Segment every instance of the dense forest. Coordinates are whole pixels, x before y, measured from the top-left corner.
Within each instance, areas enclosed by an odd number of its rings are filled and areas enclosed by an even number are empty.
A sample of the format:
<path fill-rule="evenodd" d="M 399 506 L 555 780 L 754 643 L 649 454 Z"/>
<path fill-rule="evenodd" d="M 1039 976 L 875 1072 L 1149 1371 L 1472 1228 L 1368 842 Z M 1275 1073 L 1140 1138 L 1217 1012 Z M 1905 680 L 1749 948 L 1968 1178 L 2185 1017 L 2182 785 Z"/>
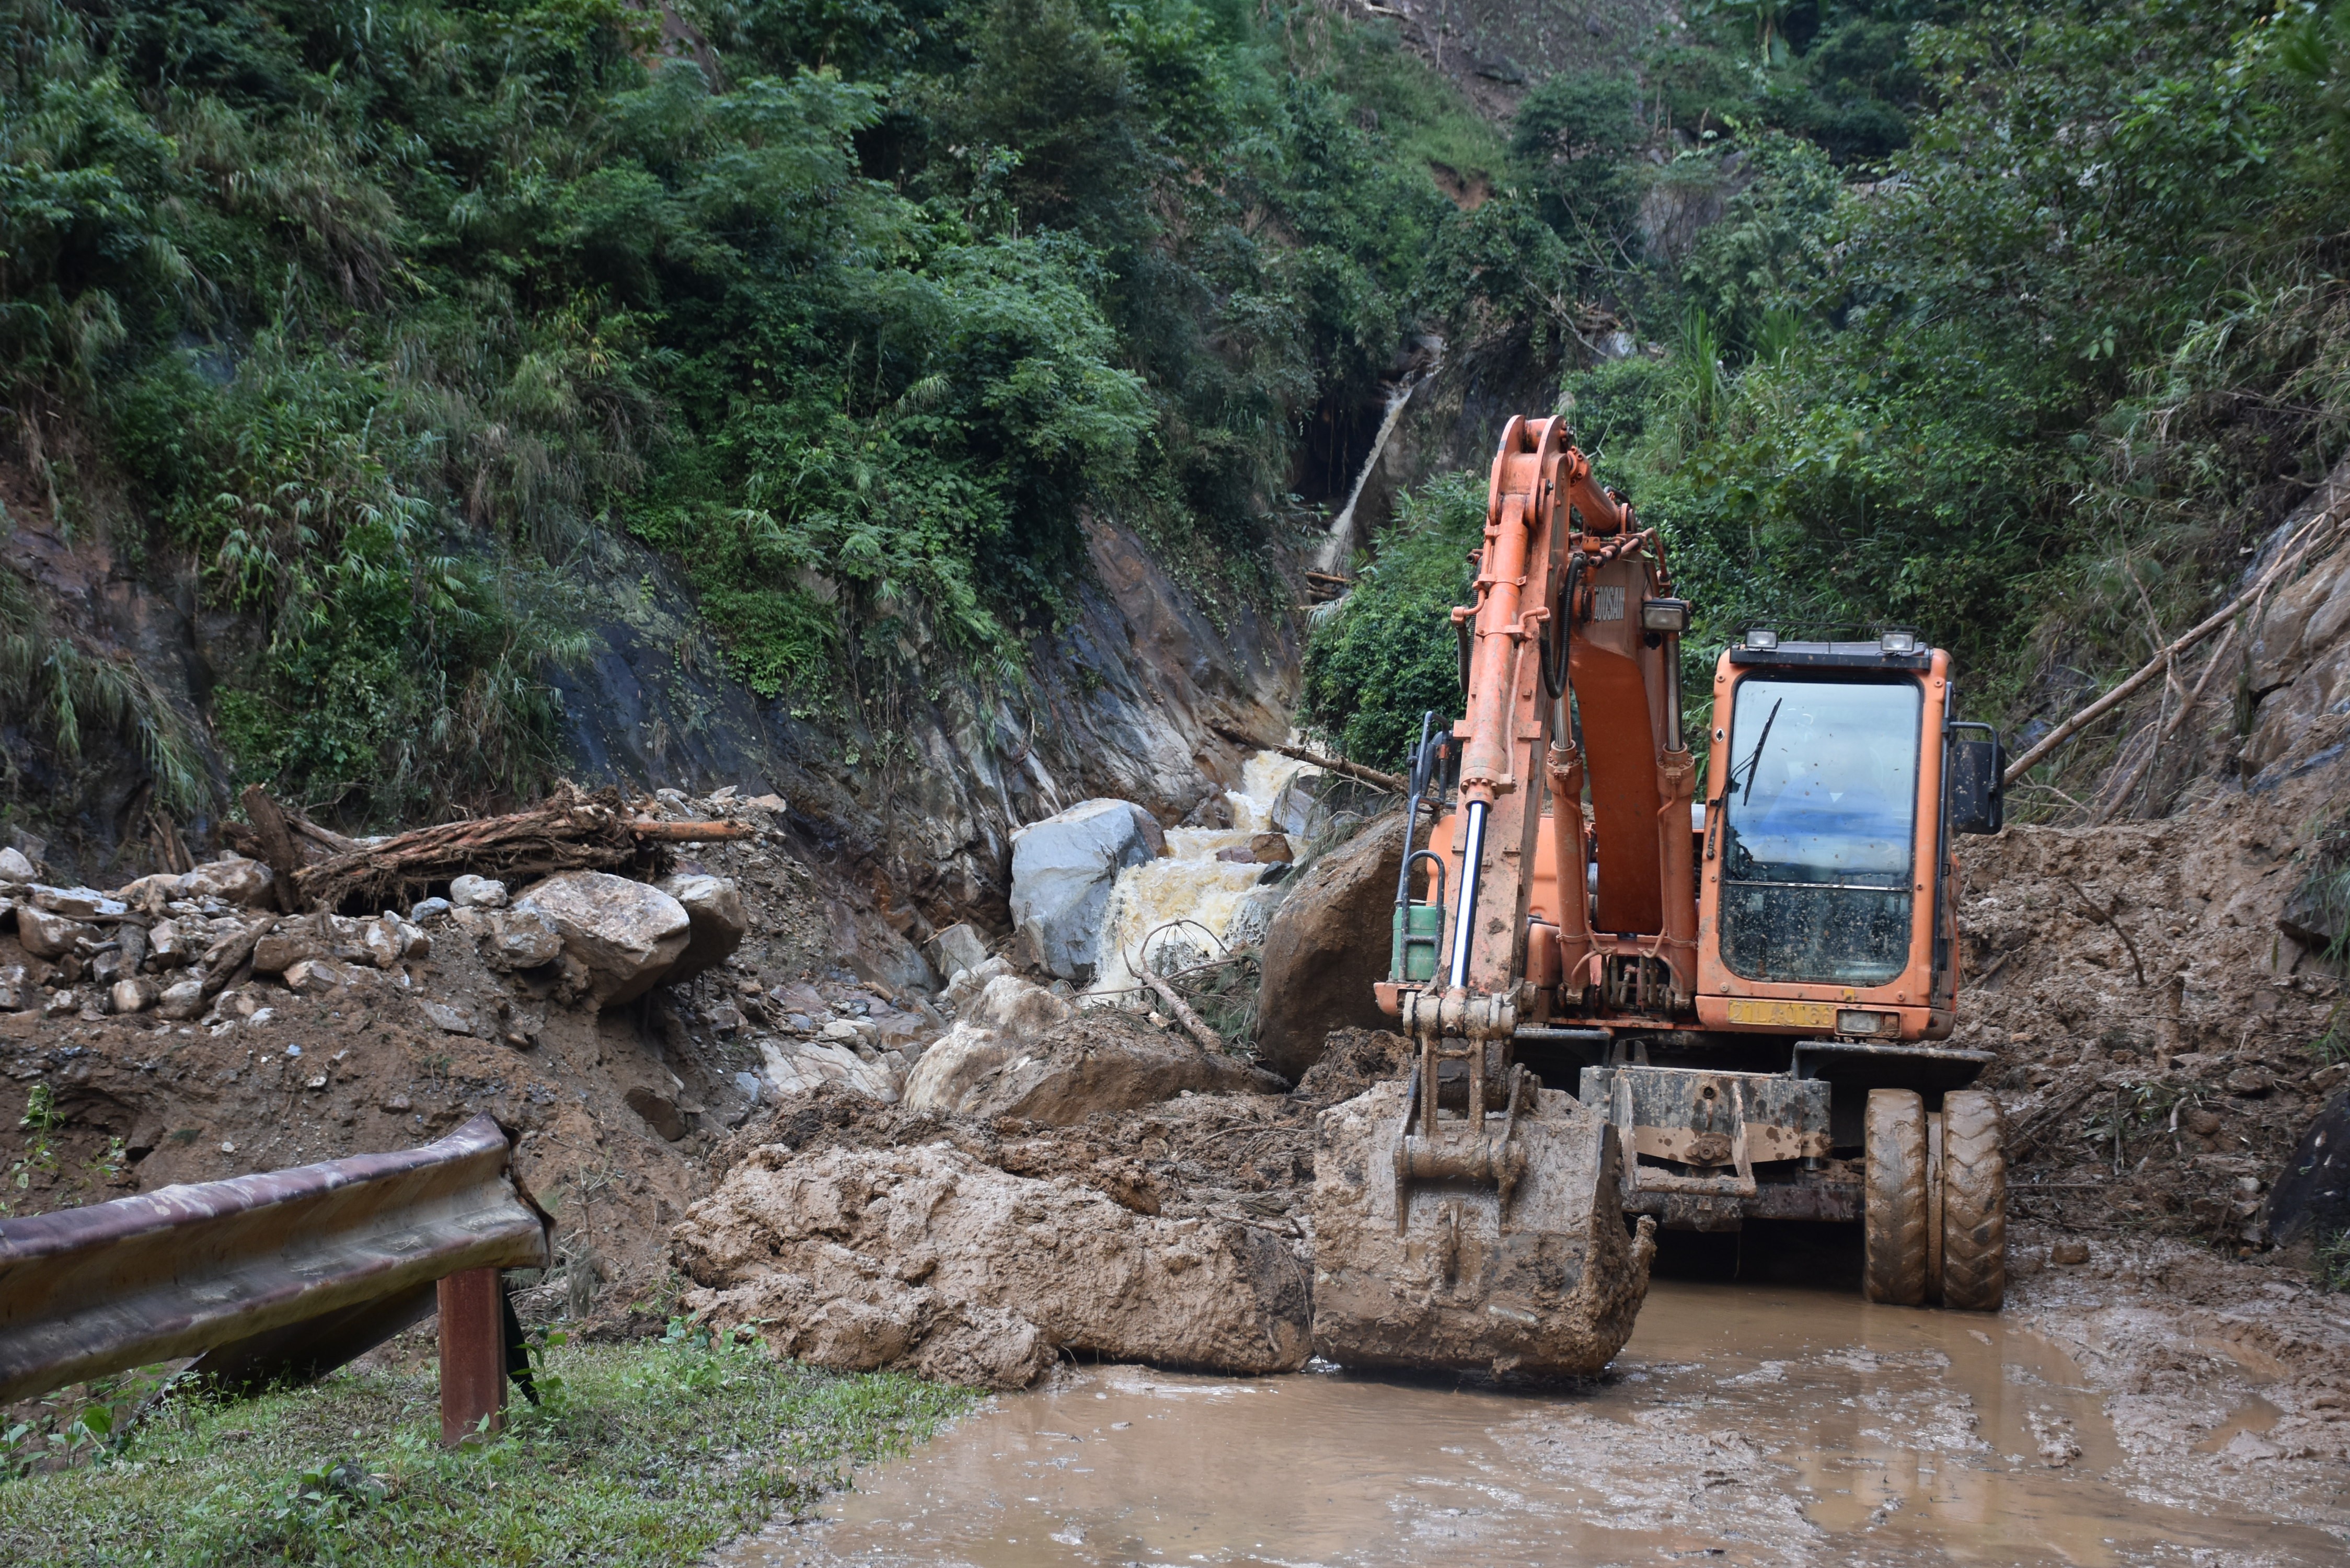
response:
<path fill-rule="evenodd" d="M 1651 58 L 1639 82 L 1548 83 L 1530 94 L 1512 138 L 1512 204 L 1556 234 L 1579 264 L 1580 298 L 1604 300 L 1652 349 L 1565 367 L 1561 404 L 1604 468 L 1667 533 L 1684 585 L 1704 607 L 1691 675 L 1744 623 L 1864 633 L 1914 626 L 1957 652 L 1977 711 L 2024 728 L 2062 715 L 2233 593 L 2261 536 L 2341 458 L 2350 395 L 2350 294 L 2343 281 L 2350 8 L 2084 3 L 2017 6 L 1724 6 Z M 1472 536 L 1482 487 L 1437 484 L 1420 497 L 1347 620 L 1317 640 L 1308 704 L 1323 725 L 1365 754 L 1398 755 L 1406 718 L 1451 697 L 1450 644 L 1399 641 L 1395 628 L 1458 597 L 1460 548 Z M 1676 256 L 1644 250 L 1639 205 L 1672 185 L 1725 193 L 1721 217 Z M 2067 760 L 2084 770 L 2111 755 L 2118 732 Z M 2063 805 L 2052 788 L 2022 804 Z"/>
<path fill-rule="evenodd" d="M 1066 612 L 1088 512 L 1130 525 L 1206 596 L 1288 604 L 1291 552 L 1318 520 L 1291 490 L 1314 411 L 1370 399 L 1417 333 L 1540 365 L 1584 443 L 1667 535 L 1712 642 L 1758 617 L 1793 627 L 1915 625 L 1960 652 L 1981 706 L 2019 721 L 2056 707 L 2215 601 L 2255 537 L 2336 455 L 2350 303 L 2339 280 L 2350 12 L 2127 1 L 1988 7 L 1892 0 L 1699 4 L 1619 61 L 1530 81 L 1496 124 L 1381 19 L 1270 0 L 728 0 L 649 9 L 619 0 L 0 0 L 0 386 L 12 482 L 67 534 L 104 530 L 117 561 L 192 560 L 203 608 L 259 628 L 209 694 L 208 731 L 234 774 L 358 822 L 525 790 L 556 765 L 551 669 L 585 652 L 574 557 L 591 533 L 616 530 L 681 564 L 730 676 L 819 722 L 876 672 L 1012 680 Z M 1473 486 L 1438 478 L 1404 501 L 1347 607 L 1315 629 L 1306 720 L 1365 761 L 1393 762 L 1406 714 L 1452 701 L 1447 629 Z M 136 732 L 166 801 L 204 791 L 189 724 L 138 669 L 82 652 L 12 574 L 0 573 L 5 717 L 68 753 L 106 726 Z"/>

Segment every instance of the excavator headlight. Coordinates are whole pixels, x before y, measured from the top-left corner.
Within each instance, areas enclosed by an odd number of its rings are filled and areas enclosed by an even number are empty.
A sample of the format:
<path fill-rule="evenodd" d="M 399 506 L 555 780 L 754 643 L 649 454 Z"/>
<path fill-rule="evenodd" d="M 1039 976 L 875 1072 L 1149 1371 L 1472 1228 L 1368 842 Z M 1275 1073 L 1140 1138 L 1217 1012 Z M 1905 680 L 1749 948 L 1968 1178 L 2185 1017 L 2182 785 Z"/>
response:
<path fill-rule="evenodd" d="M 1762 628 L 1750 628 L 1744 632 L 1743 644 L 1747 649 L 1765 651 L 1775 650 L 1779 646 L 1779 635 L 1775 630 Z"/>
<path fill-rule="evenodd" d="M 1902 630 L 1887 630 L 1880 636 L 1880 649 L 1887 654 L 1909 655 L 1918 651 L 1918 639 L 1915 631 Z"/>
<path fill-rule="evenodd" d="M 1690 607 L 1688 601 L 1668 598 L 1644 600 L 1640 609 L 1643 630 L 1677 635 L 1687 633 L 1690 618 Z"/>
<path fill-rule="evenodd" d="M 1874 1012 L 1841 1011 L 1836 1014 L 1836 1030 L 1839 1034 L 1870 1035 L 1889 1032 L 1894 1021 L 1891 1015 Z"/>

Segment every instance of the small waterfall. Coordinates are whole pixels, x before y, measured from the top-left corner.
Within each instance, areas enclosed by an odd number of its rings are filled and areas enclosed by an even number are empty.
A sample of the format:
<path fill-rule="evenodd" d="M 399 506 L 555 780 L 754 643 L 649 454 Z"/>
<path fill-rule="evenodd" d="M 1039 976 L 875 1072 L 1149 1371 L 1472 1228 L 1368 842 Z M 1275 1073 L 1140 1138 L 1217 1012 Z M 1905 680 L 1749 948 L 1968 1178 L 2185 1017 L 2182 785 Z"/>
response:
<path fill-rule="evenodd" d="M 1284 786 L 1299 774 L 1319 771 L 1272 752 L 1256 752 L 1244 760 L 1241 788 L 1226 792 L 1234 826 L 1229 829 L 1176 827 L 1166 832 L 1168 854 L 1119 872 L 1105 917 L 1094 993 L 1125 992 L 1139 983 L 1127 959 L 1141 959 L 1140 943 L 1153 929 L 1173 919 L 1192 919 L 1220 940 L 1232 937 L 1232 921 L 1257 886 L 1264 867 L 1218 860 L 1218 850 L 1247 847 L 1255 834 L 1271 831 L 1271 811 Z M 1208 957 L 1214 950 L 1206 939 L 1191 931 L 1188 944 Z M 1160 943 L 1184 940 L 1171 932 Z"/>
<path fill-rule="evenodd" d="M 1314 569 L 1327 573 L 1341 572 L 1355 545 L 1355 514 L 1359 499 L 1384 452 L 1394 430 L 1416 389 L 1434 374 L 1441 362 L 1440 354 L 1416 368 L 1389 388 L 1383 417 L 1367 457 L 1358 471 L 1344 505 L 1334 519 L 1315 556 Z"/>

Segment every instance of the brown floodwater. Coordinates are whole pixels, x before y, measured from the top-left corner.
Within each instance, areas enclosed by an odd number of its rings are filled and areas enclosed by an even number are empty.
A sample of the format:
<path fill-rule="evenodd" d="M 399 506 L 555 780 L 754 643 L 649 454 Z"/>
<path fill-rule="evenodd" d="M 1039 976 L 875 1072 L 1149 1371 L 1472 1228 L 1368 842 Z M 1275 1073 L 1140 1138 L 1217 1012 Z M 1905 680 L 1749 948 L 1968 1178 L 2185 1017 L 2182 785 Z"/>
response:
<path fill-rule="evenodd" d="M 1179 1375 L 1125 1366 L 1065 1369 L 1050 1387 L 997 1398 L 910 1457 L 865 1473 L 813 1523 L 775 1526 L 720 1553 L 713 1567 L 957 1565 L 981 1568 L 1146 1563 L 1385 1568 L 1388 1564 L 1496 1565 L 1711 1563 L 2334 1565 L 2350 1561 L 2350 1545 L 2316 1529 L 2232 1510 L 2223 1493 L 2185 1500 L 2135 1479 L 2094 1394 L 2054 1344 L 1997 1317 L 1868 1305 L 1842 1292 L 1657 1281 L 1627 1349 L 1602 1380 L 1534 1392 L 1318 1371 L 1258 1380 Z"/>

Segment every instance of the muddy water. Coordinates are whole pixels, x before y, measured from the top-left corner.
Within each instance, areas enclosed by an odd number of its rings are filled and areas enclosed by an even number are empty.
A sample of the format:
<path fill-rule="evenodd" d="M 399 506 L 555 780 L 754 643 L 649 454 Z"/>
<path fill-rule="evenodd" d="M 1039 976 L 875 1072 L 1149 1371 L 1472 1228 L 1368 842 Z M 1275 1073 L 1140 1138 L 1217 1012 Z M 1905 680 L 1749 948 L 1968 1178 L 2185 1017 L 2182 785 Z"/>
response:
<path fill-rule="evenodd" d="M 719 1556 L 722 1567 L 1170 1563 L 1324 1565 L 1638 1563 L 2342 1564 L 2350 1552 L 2319 1531 L 2234 1511 L 2221 1495 L 2191 1506 L 2135 1484 L 2095 1397 L 2054 1345 L 1999 1319 L 1865 1305 L 1852 1296 L 1781 1288 L 1658 1282 L 1630 1345 L 1606 1379 L 1535 1395 L 1315 1373 L 1258 1380 L 1189 1376 L 1122 1366 L 1069 1370 L 1048 1390 L 1002 1397 L 910 1459 L 868 1474 L 816 1524 L 775 1527 Z"/>

